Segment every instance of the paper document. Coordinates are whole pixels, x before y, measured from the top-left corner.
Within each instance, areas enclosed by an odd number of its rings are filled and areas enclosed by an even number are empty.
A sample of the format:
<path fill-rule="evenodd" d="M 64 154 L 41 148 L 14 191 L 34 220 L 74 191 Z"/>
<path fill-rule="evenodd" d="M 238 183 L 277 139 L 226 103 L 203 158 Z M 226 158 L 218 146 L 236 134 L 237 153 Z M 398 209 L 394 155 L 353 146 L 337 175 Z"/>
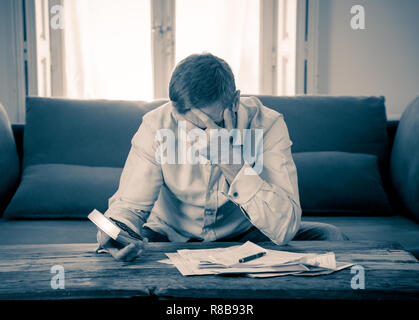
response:
<path fill-rule="evenodd" d="M 354 263 L 338 263 L 335 269 L 327 269 L 323 268 L 311 269 L 308 271 L 301 272 L 279 273 L 250 273 L 246 275 L 253 278 L 260 278 L 275 277 L 287 275 L 302 276 L 317 276 L 330 274 L 344 269 L 354 265 Z"/>
<path fill-rule="evenodd" d="M 249 241 L 244 244 L 240 246 L 234 246 L 226 248 L 222 248 L 203 250 L 178 250 L 178 253 L 184 258 L 205 263 L 219 265 L 227 267 L 238 265 L 241 258 L 256 254 L 262 252 L 266 252 L 267 250 Z M 259 262 L 263 257 L 250 261 L 247 263 L 242 263 L 243 265 L 247 265 L 251 262 L 261 263 Z"/>
<path fill-rule="evenodd" d="M 314 266 L 330 269 L 334 269 L 336 268 L 336 264 L 335 255 L 332 251 L 324 254 L 309 254 L 298 260 L 298 262 L 305 263 L 303 264 Z"/>
<path fill-rule="evenodd" d="M 320 254 L 312 253 L 295 253 L 291 252 L 265 249 L 249 241 L 241 245 L 237 245 L 225 248 L 205 249 L 189 250 L 185 249 L 170 253 L 165 253 L 169 260 L 161 260 L 158 262 L 169 264 L 173 264 L 183 276 L 202 275 L 231 274 L 243 274 L 251 277 L 260 278 L 289 275 L 304 276 L 310 276 L 328 274 L 348 267 L 353 264 L 341 263 L 337 263 L 333 252 L 329 252 Z M 264 252 L 263 256 L 255 258 L 249 261 L 240 263 L 240 259 L 261 253 Z"/>

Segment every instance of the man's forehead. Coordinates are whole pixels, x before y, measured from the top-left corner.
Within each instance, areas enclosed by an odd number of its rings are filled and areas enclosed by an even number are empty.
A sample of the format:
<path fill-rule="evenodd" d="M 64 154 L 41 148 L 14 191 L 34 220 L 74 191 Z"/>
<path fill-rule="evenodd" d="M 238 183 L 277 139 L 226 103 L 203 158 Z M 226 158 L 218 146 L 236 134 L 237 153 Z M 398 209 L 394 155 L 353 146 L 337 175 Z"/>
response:
<path fill-rule="evenodd" d="M 204 108 L 225 108 L 227 107 L 223 101 L 221 100 L 216 100 L 216 101 L 203 105 Z"/>
<path fill-rule="evenodd" d="M 195 108 L 202 109 L 210 110 L 211 109 L 215 110 L 224 109 L 228 107 L 229 106 L 222 101 L 221 99 L 211 102 L 192 104 L 194 103 L 189 103 L 185 104 L 185 106 L 182 111 L 185 112 L 190 111 L 190 110 Z"/>

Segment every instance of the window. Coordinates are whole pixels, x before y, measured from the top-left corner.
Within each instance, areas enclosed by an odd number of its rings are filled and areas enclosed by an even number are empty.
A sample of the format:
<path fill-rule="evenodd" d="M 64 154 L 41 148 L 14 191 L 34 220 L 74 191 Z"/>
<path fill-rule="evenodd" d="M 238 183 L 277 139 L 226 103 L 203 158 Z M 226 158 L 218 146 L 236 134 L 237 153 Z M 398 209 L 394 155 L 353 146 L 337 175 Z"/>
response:
<path fill-rule="evenodd" d="M 64 38 L 65 90 L 67 97 L 76 98 L 94 98 L 140 100 L 149 100 L 153 98 L 152 87 L 150 0 L 64 0 Z"/>
<path fill-rule="evenodd" d="M 259 64 L 260 6 L 258 0 L 181 0 L 176 2 L 176 56 L 176 63 L 190 54 L 206 51 L 222 58 L 230 65 L 235 75 L 237 86 L 243 93 L 259 93 Z"/>
<path fill-rule="evenodd" d="M 232 68 L 235 75 L 238 89 L 244 94 L 287 94 L 302 93 L 302 79 L 306 80 L 307 46 L 298 44 L 307 40 L 304 34 L 306 19 L 307 0 L 97 0 L 24 0 L 33 4 L 35 22 L 42 18 L 45 26 L 46 15 L 51 19 L 54 14 L 51 10 L 54 5 L 61 5 L 63 16 L 63 29 L 49 28 L 50 59 L 28 59 L 28 64 L 39 65 L 41 60 L 44 65 L 30 69 L 31 73 L 49 70 L 45 63 L 51 63 L 50 86 L 53 90 L 32 90 L 30 94 L 49 95 L 76 98 L 94 98 L 136 100 L 151 100 L 157 98 L 167 98 L 170 75 L 176 63 L 192 53 L 210 52 L 226 60 Z M 45 31 L 42 39 L 36 36 L 36 46 L 45 46 Z M 27 29 L 39 24 L 27 19 Z M 39 55 L 41 50 L 33 50 Z"/>

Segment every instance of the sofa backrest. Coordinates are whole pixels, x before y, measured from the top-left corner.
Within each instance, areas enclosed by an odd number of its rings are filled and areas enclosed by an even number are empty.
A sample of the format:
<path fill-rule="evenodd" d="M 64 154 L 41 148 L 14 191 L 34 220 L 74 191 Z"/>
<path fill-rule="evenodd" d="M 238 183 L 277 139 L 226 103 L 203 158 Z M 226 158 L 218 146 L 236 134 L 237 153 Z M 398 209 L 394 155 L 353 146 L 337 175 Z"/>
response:
<path fill-rule="evenodd" d="M 155 101 L 151 103 L 142 102 L 98 100 L 77 100 L 34 97 L 27 97 L 26 102 L 26 123 L 24 135 L 24 147 L 23 168 L 31 165 L 48 163 L 114 167 L 123 167 L 130 147 L 131 139 L 141 123 L 142 115 L 166 101 Z"/>
<path fill-rule="evenodd" d="M 122 167 L 129 151 L 131 139 L 141 123 L 141 118 L 145 113 L 166 102 L 164 99 L 149 103 L 143 102 L 92 100 L 77 100 L 50 98 L 28 97 L 24 142 L 24 167 L 34 164 L 52 163 L 97 166 Z M 293 142 L 292 152 L 337 151 L 374 154 L 383 162 L 387 158 L 388 146 L 386 114 L 383 97 L 346 97 L 312 96 L 280 97 L 274 96 L 258 96 L 263 104 L 283 114 Z"/>
<path fill-rule="evenodd" d="M 141 123 L 142 115 L 167 101 L 161 100 L 150 103 L 142 102 L 91 100 L 86 101 L 65 99 L 28 97 L 26 123 L 24 132 L 23 169 L 20 185 L 4 214 L 8 219 L 41 218 L 85 218 L 94 207 L 103 212 L 107 210 L 107 201 L 117 189 L 121 172 L 131 145 L 131 140 Z M 293 143 L 294 158 L 299 176 L 299 187 L 302 210 L 306 213 L 366 213 L 370 214 L 391 212 L 378 170 L 376 156 L 383 160 L 386 154 L 387 138 L 384 98 L 364 97 L 283 97 L 259 96 L 263 103 L 284 115 Z"/>
<path fill-rule="evenodd" d="M 292 151 L 297 152 L 330 151 L 336 151 L 373 154 L 377 156 L 382 164 L 388 157 L 388 147 L 387 124 L 384 97 L 304 96 L 289 97 L 259 96 L 263 104 L 283 114 L 290 133 L 290 137 L 293 142 Z"/>

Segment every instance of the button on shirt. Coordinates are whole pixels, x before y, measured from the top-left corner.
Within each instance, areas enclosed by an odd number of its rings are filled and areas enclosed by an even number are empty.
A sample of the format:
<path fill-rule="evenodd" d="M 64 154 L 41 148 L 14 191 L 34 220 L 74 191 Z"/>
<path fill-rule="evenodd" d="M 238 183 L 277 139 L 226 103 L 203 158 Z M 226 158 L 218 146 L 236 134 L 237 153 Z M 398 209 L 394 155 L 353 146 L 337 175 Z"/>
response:
<path fill-rule="evenodd" d="M 237 114 L 237 129 L 263 129 L 263 151 L 260 155 L 263 168 L 257 172 L 253 166 L 246 162 L 230 185 L 217 165 L 208 161 L 174 163 L 162 162 L 157 155 L 162 146 L 163 141 L 157 137 L 162 133 L 172 132 L 177 152 L 181 144 L 180 135 L 197 128 L 191 123 L 184 121 L 181 129 L 181 120 L 172 112 L 173 108 L 170 102 L 146 114 L 139 129 L 132 139 L 132 145 L 122 173 L 118 190 L 109 200 L 109 207 L 105 215 L 125 223 L 139 234 L 143 225 L 168 237 L 170 241 L 186 242 L 191 239 L 210 241 L 237 236 L 254 226 L 277 244 L 285 243 L 292 239 L 299 227 L 301 217 L 296 168 L 291 155 L 291 143 L 286 125 L 281 114 L 266 107 L 255 97 L 240 98 Z M 194 141 L 187 141 L 187 148 Z"/>

